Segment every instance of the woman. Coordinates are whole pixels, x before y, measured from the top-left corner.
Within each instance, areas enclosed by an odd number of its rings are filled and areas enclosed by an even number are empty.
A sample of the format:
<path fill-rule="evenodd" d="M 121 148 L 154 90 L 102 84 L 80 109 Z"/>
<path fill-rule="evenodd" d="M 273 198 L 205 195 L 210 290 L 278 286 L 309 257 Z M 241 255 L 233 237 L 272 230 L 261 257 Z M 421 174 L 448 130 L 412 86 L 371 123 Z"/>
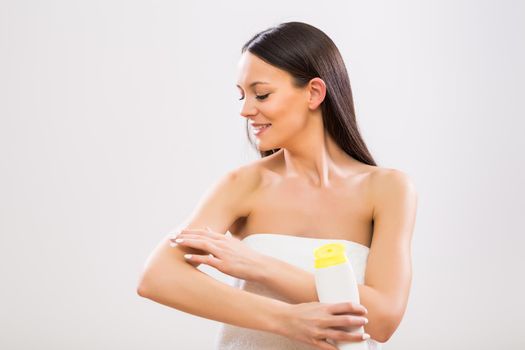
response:
<path fill-rule="evenodd" d="M 177 235 L 168 234 L 149 257 L 138 288 L 139 295 L 188 313 L 223 322 L 218 344 L 218 349 L 316 349 L 337 350 L 332 341 L 366 341 L 371 349 L 377 349 L 393 335 L 405 313 L 411 282 L 411 242 L 417 203 L 417 195 L 413 183 L 404 172 L 377 166 L 360 135 L 356 121 L 349 78 L 339 51 L 330 38 L 316 27 L 300 22 L 287 22 L 258 33 L 242 47 L 237 85 L 243 102 L 240 114 L 245 118 L 255 136 L 261 159 L 231 171 L 220 179 L 203 198 Z M 318 245 L 335 240 L 346 243 L 352 257 L 351 262 L 364 283 L 359 283 L 360 303 L 319 303 L 310 261 L 290 262 L 300 254 L 309 253 L 312 242 Z M 221 283 L 196 269 L 202 262 L 236 278 L 237 288 Z M 364 327 L 366 334 L 348 331 L 348 327 Z M 277 247 L 285 249 L 275 254 Z"/>

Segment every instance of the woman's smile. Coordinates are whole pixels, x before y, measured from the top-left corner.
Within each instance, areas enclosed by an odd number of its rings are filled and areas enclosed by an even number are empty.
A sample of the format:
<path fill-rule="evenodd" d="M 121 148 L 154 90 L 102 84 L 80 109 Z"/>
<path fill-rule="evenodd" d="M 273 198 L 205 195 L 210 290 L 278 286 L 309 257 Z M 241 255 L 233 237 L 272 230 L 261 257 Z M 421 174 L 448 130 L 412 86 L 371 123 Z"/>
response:
<path fill-rule="evenodd" d="M 256 126 L 258 127 L 252 126 L 251 127 L 251 128 L 255 136 L 260 136 L 264 131 L 268 130 L 271 126 L 271 124 L 264 124 L 266 125 Z"/>

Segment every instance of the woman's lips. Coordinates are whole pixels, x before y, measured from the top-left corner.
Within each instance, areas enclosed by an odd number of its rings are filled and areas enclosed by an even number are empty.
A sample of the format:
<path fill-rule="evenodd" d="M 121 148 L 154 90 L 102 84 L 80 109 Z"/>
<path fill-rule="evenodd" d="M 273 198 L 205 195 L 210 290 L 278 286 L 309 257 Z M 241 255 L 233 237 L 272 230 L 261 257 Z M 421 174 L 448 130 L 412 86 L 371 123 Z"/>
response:
<path fill-rule="evenodd" d="M 258 127 L 253 127 L 252 125 L 252 129 L 255 135 L 255 136 L 259 136 L 264 132 L 270 128 L 271 128 L 271 124 L 266 124 L 266 125 Z"/>

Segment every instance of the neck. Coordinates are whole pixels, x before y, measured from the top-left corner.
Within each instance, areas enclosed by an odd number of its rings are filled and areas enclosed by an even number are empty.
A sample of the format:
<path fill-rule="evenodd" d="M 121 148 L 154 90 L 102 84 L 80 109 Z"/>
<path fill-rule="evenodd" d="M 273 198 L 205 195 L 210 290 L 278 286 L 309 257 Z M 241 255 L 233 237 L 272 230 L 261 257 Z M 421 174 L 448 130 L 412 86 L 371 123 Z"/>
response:
<path fill-rule="evenodd" d="M 302 132 L 297 134 L 282 147 L 282 154 L 284 159 L 285 177 L 297 177 L 305 179 L 307 183 L 315 187 L 322 188 L 332 187 L 332 180 L 343 177 L 343 165 L 348 164 L 348 160 L 352 158 L 341 149 L 324 129 L 321 113 L 308 118 L 309 122 Z"/>

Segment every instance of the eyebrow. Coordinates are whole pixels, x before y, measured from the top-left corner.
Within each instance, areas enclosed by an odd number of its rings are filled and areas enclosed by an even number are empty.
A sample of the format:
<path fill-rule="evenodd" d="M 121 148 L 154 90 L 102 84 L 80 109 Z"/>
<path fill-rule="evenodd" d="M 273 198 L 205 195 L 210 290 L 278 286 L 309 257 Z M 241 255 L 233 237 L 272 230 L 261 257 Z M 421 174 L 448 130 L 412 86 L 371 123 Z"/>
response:
<path fill-rule="evenodd" d="M 269 84 L 269 82 L 257 81 L 253 82 L 248 86 L 251 87 L 257 84 Z M 240 88 L 241 88 L 241 86 L 237 84 L 236 86 Z"/>

